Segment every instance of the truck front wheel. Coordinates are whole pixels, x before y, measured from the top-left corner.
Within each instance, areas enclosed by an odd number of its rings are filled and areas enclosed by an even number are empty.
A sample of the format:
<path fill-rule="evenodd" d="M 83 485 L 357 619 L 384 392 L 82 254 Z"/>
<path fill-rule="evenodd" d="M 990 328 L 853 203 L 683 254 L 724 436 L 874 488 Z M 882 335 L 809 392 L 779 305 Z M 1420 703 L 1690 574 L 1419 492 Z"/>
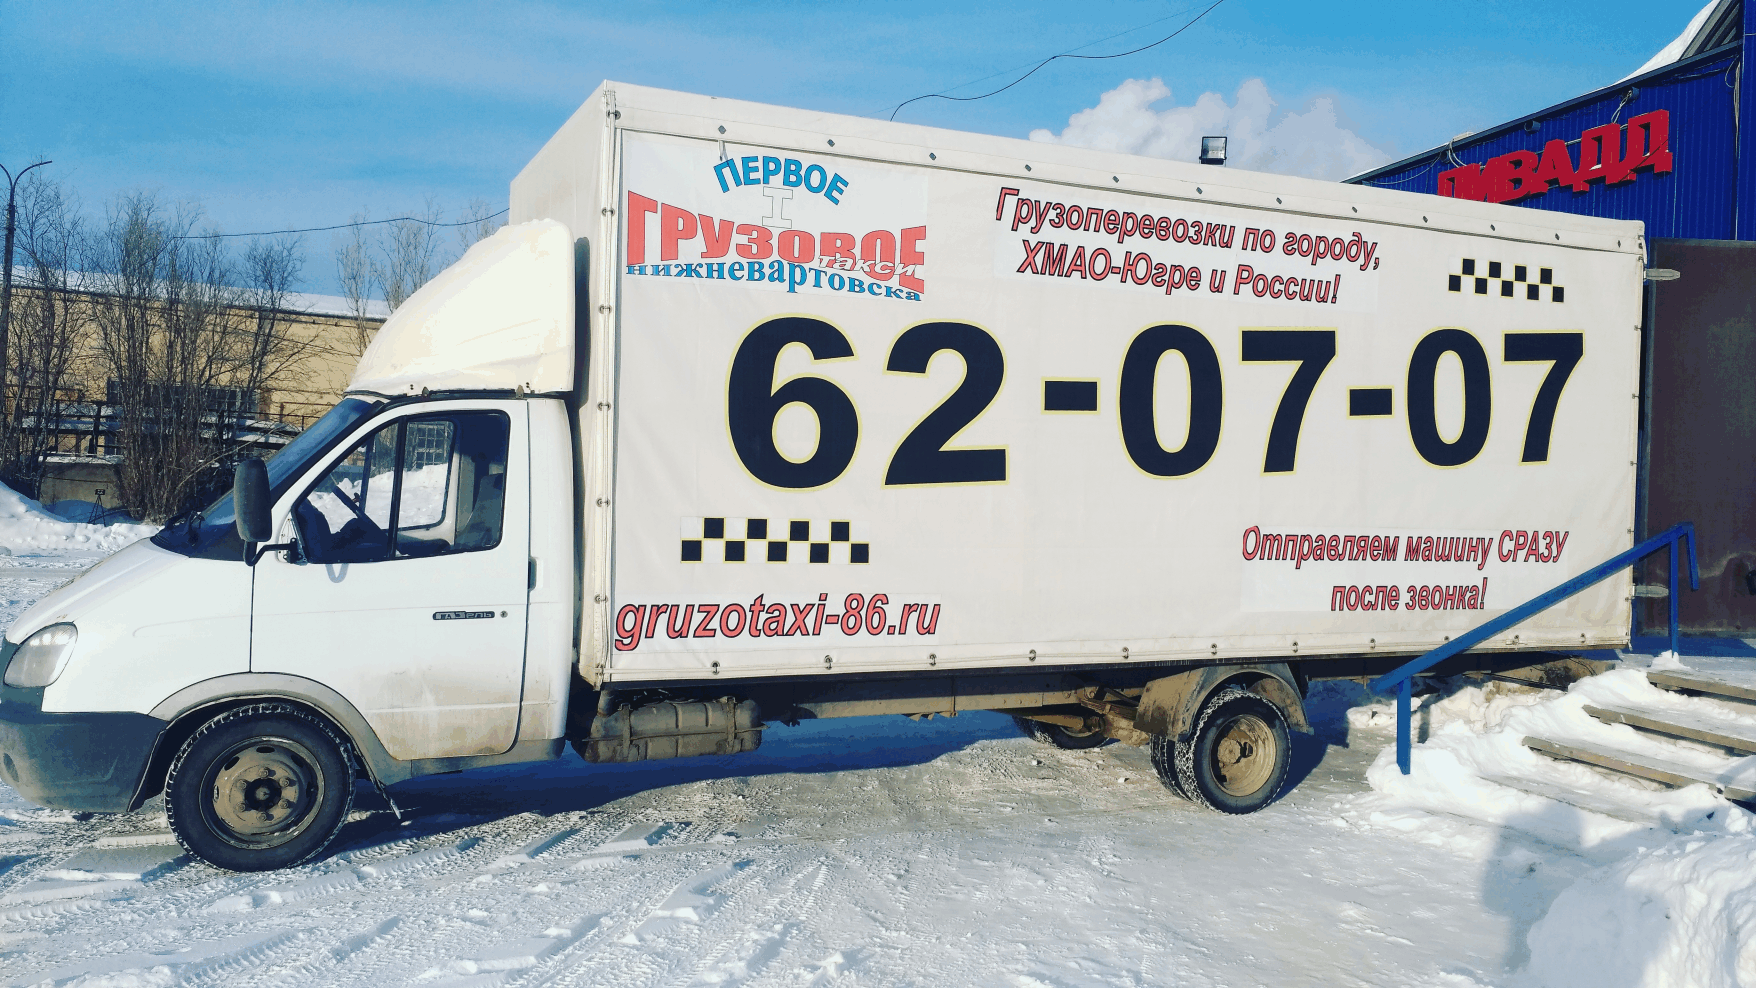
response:
<path fill-rule="evenodd" d="M 1290 737 L 1285 715 L 1269 700 L 1235 686 L 1217 690 L 1203 705 L 1194 730 L 1186 742 L 1162 736 L 1152 738 L 1152 761 L 1162 781 L 1175 793 L 1214 810 L 1235 814 L 1254 812 L 1274 800 L 1285 783 L 1290 761 Z"/>
<path fill-rule="evenodd" d="M 347 818 L 353 802 L 354 778 L 350 746 L 320 719 L 285 704 L 258 704 L 229 711 L 204 724 L 184 743 L 170 766 L 165 786 L 165 811 L 173 832 L 186 851 L 216 866 L 235 871 L 257 871 L 291 867 L 313 858 L 328 845 Z"/>

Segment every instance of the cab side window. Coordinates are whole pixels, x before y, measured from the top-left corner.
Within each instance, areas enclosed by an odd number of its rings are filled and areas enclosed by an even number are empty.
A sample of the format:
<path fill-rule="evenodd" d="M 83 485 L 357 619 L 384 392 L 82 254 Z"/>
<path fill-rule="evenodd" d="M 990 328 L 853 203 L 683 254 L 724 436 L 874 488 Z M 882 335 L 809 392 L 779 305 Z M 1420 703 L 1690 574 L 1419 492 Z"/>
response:
<path fill-rule="evenodd" d="M 498 412 L 464 412 L 407 418 L 380 428 L 356 445 L 295 505 L 294 512 L 304 558 L 320 563 L 367 562 L 492 549 L 499 544 L 503 520 L 509 432 L 509 418 Z"/>
<path fill-rule="evenodd" d="M 395 455 L 400 425 L 393 424 L 377 430 L 347 453 L 294 508 L 305 557 L 316 562 L 363 562 L 386 558 L 396 483 Z"/>

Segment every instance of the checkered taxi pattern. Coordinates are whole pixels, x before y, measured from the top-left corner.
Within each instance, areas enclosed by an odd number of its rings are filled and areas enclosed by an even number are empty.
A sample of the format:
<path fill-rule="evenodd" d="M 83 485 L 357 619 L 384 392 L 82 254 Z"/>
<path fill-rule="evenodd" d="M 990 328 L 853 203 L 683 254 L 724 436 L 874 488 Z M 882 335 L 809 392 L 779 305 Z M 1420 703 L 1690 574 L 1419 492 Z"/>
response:
<path fill-rule="evenodd" d="M 1532 268 L 1526 265 L 1516 265 L 1495 261 L 1483 262 L 1465 257 L 1461 260 L 1460 273 L 1448 274 L 1448 292 L 1522 299 L 1532 301 L 1546 300 L 1557 303 L 1565 302 L 1565 292 L 1563 287 L 1554 283 L 1554 272 L 1552 268 Z"/>
<path fill-rule="evenodd" d="M 713 517 L 684 517 L 682 521 L 680 558 L 683 563 L 712 562 L 738 563 L 750 562 L 825 564 L 867 564 L 870 560 L 869 545 L 860 526 L 845 520 L 813 520 Z"/>

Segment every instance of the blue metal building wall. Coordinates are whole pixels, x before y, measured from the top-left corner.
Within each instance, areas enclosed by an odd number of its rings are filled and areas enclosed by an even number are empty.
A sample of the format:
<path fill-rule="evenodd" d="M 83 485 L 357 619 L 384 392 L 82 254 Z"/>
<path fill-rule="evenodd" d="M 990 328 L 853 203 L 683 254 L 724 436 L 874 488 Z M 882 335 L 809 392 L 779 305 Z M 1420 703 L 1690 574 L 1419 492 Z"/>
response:
<path fill-rule="evenodd" d="M 1462 163 L 1477 164 L 1517 149 L 1540 153 L 1548 140 L 1565 140 L 1577 167 L 1580 137 L 1584 130 L 1659 109 L 1669 110 L 1669 146 L 1674 156 L 1674 171 L 1661 176 L 1643 170 L 1633 181 L 1615 187 L 1596 182 L 1583 194 L 1561 186 L 1511 205 L 1594 216 L 1644 221 L 1648 237 L 1711 239 L 1756 239 L 1756 222 L 1737 220 L 1740 204 L 1756 218 L 1756 201 L 1739 201 L 1738 75 L 1744 44 L 1734 44 L 1488 130 L 1444 148 L 1348 180 L 1353 183 L 1436 195 L 1438 173 Z M 1639 94 L 1624 105 L 1624 96 L 1634 86 Z M 1531 120 L 1538 124 L 1535 133 L 1524 128 Z M 1755 188 L 1746 197 L 1756 199 Z"/>
<path fill-rule="evenodd" d="M 1741 128 L 1738 137 L 1738 162 L 1736 181 L 1736 236 L 1745 239 L 1756 239 L 1756 128 Z M 1746 0 L 1743 5 L 1742 63 L 1737 70 L 1740 78 L 1737 116 L 1734 120 L 1748 120 L 1751 112 L 1756 109 L 1756 93 L 1751 92 L 1750 87 L 1741 85 L 1742 65 L 1751 64 L 1756 57 L 1756 4 Z"/>

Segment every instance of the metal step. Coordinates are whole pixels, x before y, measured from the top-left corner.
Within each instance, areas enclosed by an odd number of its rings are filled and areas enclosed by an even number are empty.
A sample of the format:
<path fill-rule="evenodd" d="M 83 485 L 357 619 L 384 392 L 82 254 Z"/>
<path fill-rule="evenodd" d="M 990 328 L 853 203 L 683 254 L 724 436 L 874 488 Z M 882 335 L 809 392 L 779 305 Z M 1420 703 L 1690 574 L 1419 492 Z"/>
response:
<path fill-rule="evenodd" d="M 1650 684 L 1658 688 L 1676 692 L 1683 692 L 1748 703 L 1756 703 L 1756 687 L 1718 680 L 1702 674 L 1688 671 L 1648 671 L 1647 678 Z"/>
<path fill-rule="evenodd" d="M 1708 719 L 1674 711 L 1666 712 L 1662 718 L 1642 711 L 1618 707 L 1602 707 L 1586 704 L 1583 709 L 1589 715 L 1607 724 L 1623 724 L 1644 731 L 1720 747 L 1741 755 L 1756 755 L 1756 739 L 1731 732 L 1723 725 Z"/>
<path fill-rule="evenodd" d="M 1669 786 L 1680 787 L 1696 784 L 1705 784 L 1728 799 L 1741 802 L 1756 802 L 1756 790 L 1720 784 L 1697 768 L 1582 741 L 1558 742 L 1526 735 L 1522 743 L 1533 750 L 1559 759 L 1576 761 Z"/>
<path fill-rule="evenodd" d="M 1645 826 L 1661 827 L 1666 825 L 1652 814 L 1644 813 L 1637 808 L 1628 806 L 1604 795 L 1549 782 L 1495 775 L 1481 776 L 1486 781 L 1532 795 L 1542 797 L 1584 810 L 1627 822 Z"/>

